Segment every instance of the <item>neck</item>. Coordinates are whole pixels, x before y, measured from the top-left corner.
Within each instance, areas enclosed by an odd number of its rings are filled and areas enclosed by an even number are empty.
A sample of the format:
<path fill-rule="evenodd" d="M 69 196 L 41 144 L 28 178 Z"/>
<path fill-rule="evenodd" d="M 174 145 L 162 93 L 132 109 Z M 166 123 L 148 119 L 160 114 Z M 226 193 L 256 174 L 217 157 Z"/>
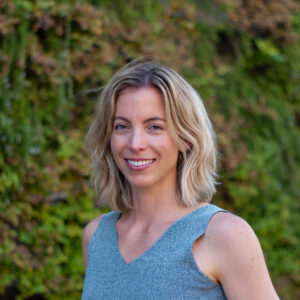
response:
<path fill-rule="evenodd" d="M 152 189 L 132 189 L 133 203 L 134 207 L 132 211 L 134 216 L 135 215 L 145 220 L 149 219 L 153 220 L 157 216 L 161 215 L 165 215 L 165 213 L 175 211 L 173 210 L 180 206 L 177 195 L 175 190 L 163 189 L 156 189 L 150 188 Z"/>
<path fill-rule="evenodd" d="M 199 204 L 193 207 L 187 207 L 179 203 L 178 195 L 177 197 L 176 193 L 176 189 L 174 187 L 173 189 L 169 186 L 162 189 L 161 187 L 156 189 L 154 188 L 144 189 L 136 188 L 132 187 L 133 209 L 126 213 L 124 217 L 132 224 L 136 223 L 145 224 L 142 226 L 148 227 L 156 224 L 165 223 L 172 223 L 185 215 L 203 205 Z"/>

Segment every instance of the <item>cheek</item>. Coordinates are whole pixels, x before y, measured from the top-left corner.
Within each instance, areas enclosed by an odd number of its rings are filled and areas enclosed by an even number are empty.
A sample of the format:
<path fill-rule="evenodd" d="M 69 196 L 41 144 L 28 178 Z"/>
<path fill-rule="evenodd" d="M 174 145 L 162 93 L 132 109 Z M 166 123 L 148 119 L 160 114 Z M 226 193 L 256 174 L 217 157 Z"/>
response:
<path fill-rule="evenodd" d="M 116 140 L 113 135 L 110 140 L 110 147 L 114 160 L 116 159 L 115 155 L 117 151 L 117 145 Z"/>
<path fill-rule="evenodd" d="M 111 136 L 110 145 L 110 146 L 112 157 L 118 169 L 120 169 L 120 165 L 118 157 L 119 157 L 119 149 L 117 141 L 117 139 L 116 139 L 112 137 Z"/>
<path fill-rule="evenodd" d="M 127 143 L 124 143 L 124 138 L 120 137 L 121 136 L 112 135 L 110 141 L 110 148 L 112 153 L 115 160 L 117 159 L 118 155 L 120 155 L 122 150 L 124 149 L 124 145 Z"/>
<path fill-rule="evenodd" d="M 152 141 L 152 145 L 158 152 L 162 152 L 162 154 L 167 154 L 170 159 L 177 159 L 178 157 L 179 149 L 178 147 L 169 136 L 165 136 L 164 138 L 160 138 L 156 140 L 155 139 Z"/>

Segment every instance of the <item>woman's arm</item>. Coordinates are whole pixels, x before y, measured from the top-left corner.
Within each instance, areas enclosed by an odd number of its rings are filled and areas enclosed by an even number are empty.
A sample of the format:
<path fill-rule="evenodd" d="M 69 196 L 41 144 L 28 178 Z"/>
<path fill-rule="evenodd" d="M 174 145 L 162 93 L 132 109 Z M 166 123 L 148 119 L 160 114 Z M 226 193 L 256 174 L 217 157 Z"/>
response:
<path fill-rule="evenodd" d="M 242 219 L 234 215 L 226 213 L 217 213 L 212 219 L 208 226 L 205 236 L 212 260 L 212 268 L 214 277 L 220 282 L 228 299 L 233 300 L 247 299 L 252 300 L 275 300 L 279 299 L 274 288 L 269 275 L 260 244 L 252 228 Z"/>
<path fill-rule="evenodd" d="M 87 254 L 88 244 L 91 237 L 95 231 L 102 217 L 102 215 L 99 216 L 91 221 L 85 226 L 82 237 L 82 247 L 83 257 L 85 268 L 87 267 L 87 263 L 88 259 Z"/>

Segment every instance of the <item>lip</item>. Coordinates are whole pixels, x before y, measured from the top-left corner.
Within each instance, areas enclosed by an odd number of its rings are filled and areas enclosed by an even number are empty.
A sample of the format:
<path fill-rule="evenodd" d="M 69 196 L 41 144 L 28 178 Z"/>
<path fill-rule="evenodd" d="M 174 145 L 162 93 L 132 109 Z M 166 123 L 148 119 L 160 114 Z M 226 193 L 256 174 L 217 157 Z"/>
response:
<path fill-rule="evenodd" d="M 138 158 L 126 158 L 125 160 L 127 165 L 130 170 L 137 171 L 141 171 L 146 169 L 153 165 L 153 164 L 155 161 L 155 159 Z M 151 162 L 145 165 L 140 166 L 136 166 L 129 163 L 129 159 L 131 161 L 137 161 L 135 162 L 142 161 L 151 161 Z"/>

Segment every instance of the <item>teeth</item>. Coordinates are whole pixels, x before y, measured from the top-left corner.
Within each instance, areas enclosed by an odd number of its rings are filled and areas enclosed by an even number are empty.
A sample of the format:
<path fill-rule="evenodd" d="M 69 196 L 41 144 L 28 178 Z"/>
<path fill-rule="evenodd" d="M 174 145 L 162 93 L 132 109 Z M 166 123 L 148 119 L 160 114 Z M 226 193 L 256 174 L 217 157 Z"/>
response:
<path fill-rule="evenodd" d="M 143 166 L 149 164 L 153 162 L 153 160 L 146 160 L 138 161 L 128 160 L 129 164 L 134 165 L 132 166 L 136 166 L 140 167 L 138 166 Z"/>

